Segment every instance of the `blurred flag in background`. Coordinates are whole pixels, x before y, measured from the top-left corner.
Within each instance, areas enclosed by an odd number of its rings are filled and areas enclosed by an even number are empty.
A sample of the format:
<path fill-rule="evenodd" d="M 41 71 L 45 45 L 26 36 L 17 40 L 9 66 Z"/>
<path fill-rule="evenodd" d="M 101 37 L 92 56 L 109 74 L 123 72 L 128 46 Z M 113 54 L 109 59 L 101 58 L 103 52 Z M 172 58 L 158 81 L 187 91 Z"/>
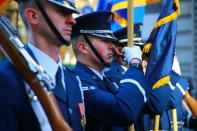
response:
<path fill-rule="evenodd" d="M 0 14 L 4 13 L 6 9 L 7 9 L 9 5 L 12 0 L 0 0 Z"/>
<path fill-rule="evenodd" d="M 98 0 L 97 8 L 96 11 L 101 11 L 105 10 L 113 12 L 115 16 L 114 21 L 112 23 L 112 31 L 115 31 L 119 29 L 127 26 L 127 13 L 128 1 L 126 0 Z M 138 23 L 142 24 L 143 22 L 145 10 L 145 6 L 151 4 L 161 1 L 159 0 L 134 0 L 134 24 Z"/>

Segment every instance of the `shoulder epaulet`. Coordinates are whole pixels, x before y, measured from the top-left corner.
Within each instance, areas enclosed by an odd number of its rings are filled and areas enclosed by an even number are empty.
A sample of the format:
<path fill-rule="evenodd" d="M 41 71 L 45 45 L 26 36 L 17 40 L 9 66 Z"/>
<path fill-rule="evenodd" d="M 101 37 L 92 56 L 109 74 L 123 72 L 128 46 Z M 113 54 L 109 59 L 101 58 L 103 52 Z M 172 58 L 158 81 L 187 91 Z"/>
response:
<path fill-rule="evenodd" d="M 80 80 L 83 82 L 84 80 L 85 83 L 89 83 L 96 86 L 96 82 L 93 77 L 89 74 L 82 70 L 72 69 L 73 73 L 74 71 L 76 75 L 79 76 Z"/>
<path fill-rule="evenodd" d="M 75 75 L 75 76 L 79 76 L 79 77 L 81 81 L 85 81 L 85 82 L 93 84 L 94 82 L 94 86 L 96 82 L 92 77 L 92 76 L 85 72 L 81 70 L 76 70 L 75 68 L 71 69 L 67 68 L 69 67 L 63 66 L 64 70 L 65 70 Z"/>

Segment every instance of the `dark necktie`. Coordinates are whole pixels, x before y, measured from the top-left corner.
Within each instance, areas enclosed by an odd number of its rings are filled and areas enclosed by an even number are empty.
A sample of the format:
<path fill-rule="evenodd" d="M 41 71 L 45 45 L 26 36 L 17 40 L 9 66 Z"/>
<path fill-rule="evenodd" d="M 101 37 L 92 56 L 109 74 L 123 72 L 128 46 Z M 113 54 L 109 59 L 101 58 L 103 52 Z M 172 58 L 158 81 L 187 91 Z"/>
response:
<path fill-rule="evenodd" d="M 117 89 L 113 83 L 113 82 L 109 80 L 109 79 L 104 76 L 103 77 L 103 81 L 110 92 L 114 93 L 118 90 Z"/>
<path fill-rule="evenodd" d="M 62 72 L 60 67 L 58 67 L 58 70 L 56 74 L 56 85 L 54 91 L 56 94 L 57 95 L 64 99 L 65 101 L 66 99 L 66 94 L 65 90 L 63 86 L 62 79 Z"/>

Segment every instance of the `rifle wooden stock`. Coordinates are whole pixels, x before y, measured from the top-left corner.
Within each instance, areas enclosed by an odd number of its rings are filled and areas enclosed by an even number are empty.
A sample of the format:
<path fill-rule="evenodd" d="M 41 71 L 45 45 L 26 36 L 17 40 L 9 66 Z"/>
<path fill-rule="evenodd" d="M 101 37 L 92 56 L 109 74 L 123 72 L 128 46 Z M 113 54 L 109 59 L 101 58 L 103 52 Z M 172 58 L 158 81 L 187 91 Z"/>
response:
<path fill-rule="evenodd" d="M 194 117 L 197 119 L 197 101 L 193 98 L 191 97 L 188 91 L 186 91 L 186 93 L 184 97 L 184 101 L 186 102 L 190 109 Z"/>
<path fill-rule="evenodd" d="M 0 29 L 0 45 L 3 50 L 12 62 L 16 68 L 20 73 L 24 79 L 29 85 L 36 95 L 46 113 L 49 121 L 53 130 L 56 131 L 72 131 L 72 130 L 68 124 L 64 119 L 57 104 L 56 100 L 52 91 L 47 92 L 45 88 L 41 85 L 41 82 L 37 79 L 36 74 L 31 71 L 28 66 L 26 62 L 26 61 L 23 60 L 23 57 L 11 42 L 7 36 Z"/>

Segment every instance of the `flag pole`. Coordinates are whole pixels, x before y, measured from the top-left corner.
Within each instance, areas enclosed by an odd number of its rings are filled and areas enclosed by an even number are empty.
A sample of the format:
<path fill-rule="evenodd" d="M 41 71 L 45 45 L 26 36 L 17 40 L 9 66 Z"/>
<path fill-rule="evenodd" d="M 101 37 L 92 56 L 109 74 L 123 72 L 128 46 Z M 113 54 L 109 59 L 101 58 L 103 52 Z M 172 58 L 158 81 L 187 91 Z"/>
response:
<path fill-rule="evenodd" d="M 177 122 L 177 113 L 176 109 L 172 109 L 172 113 L 173 125 L 173 131 L 178 131 Z"/>
<path fill-rule="evenodd" d="M 134 31 L 133 26 L 133 22 L 134 14 L 133 16 L 134 12 L 133 10 L 134 4 L 134 0 L 128 0 L 128 6 L 127 11 L 128 15 L 127 13 L 128 25 L 127 33 L 128 41 L 128 45 L 129 47 L 133 46 L 133 29 Z M 130 131 L 134 131 L 134 124 L 132 124 L 129 128 L 128 130 Z"/>
<path fill-rule="evenodd" d="M 134 12 L 133 10 L 134 4 L 134 0 L 128 0 L 128 6 L 127 11 L 128 15 L 127 13 L 128 23 L 128 28 L 127 33 L 128 41 L 128 45 L 129 47 L 133 46 L 133 29 L 134 31 L 133 27 L 134 29 L 133 22 L 134 14 L 133 16 Z"/>
<path fill-rule="evenodd" d="M 155 118 L 154 127 L 154 131 L 158 131 L 159 129 L 160 116 L 161 115 L 156 115 Z"/>

